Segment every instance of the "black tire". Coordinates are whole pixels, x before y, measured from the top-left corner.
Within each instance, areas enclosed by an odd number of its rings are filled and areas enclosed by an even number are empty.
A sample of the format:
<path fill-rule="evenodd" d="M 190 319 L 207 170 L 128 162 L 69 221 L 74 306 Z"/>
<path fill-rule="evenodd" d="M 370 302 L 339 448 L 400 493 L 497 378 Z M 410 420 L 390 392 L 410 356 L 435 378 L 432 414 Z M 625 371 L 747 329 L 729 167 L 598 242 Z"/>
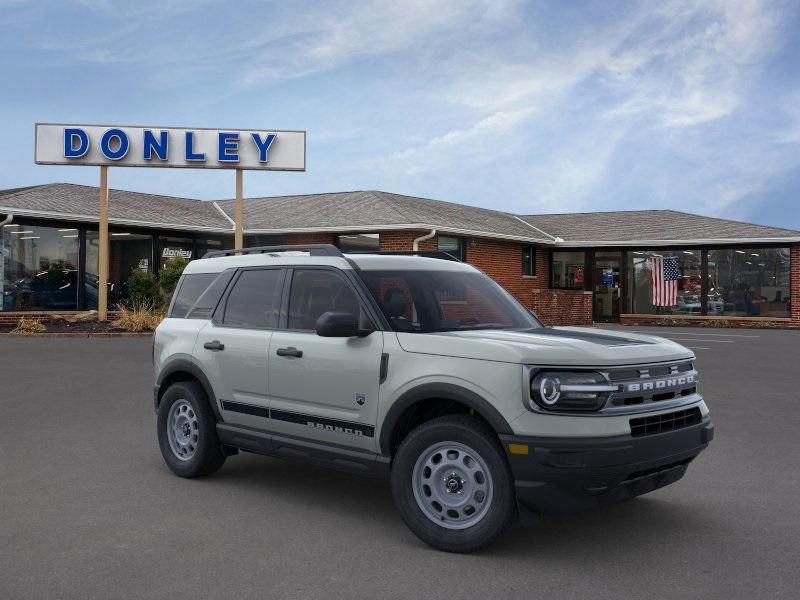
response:
<path fill-rule="evenodd" d="M 224 463 L 226 458 L 216 432 L 216 418 L 211 408 L 205 391 L 199 383 L 190 381 L 173 383 L 164 393 L 160 402 L 157 417 L 157 432 L 160 449 L 165 462 L 172 472 L 181 477 L 191 478 L 209 475 L 217 471 Z M 192 457 L 185 461 L 178 457 L 171 447 L 168 434 L 168 418 L 172 405 L 183 400 L 187 401 L 196 416 L 198 437 Z"/>
<path fill-rule="evenodd" d="M 465 553 L 477 550 L 492 542 L 518 516 L 512 475 L 496 434 L 480 419 L 467 415 L 449 415 L 426 422 L 415 429 L 404 439 L 394 456 L 391 474 L 392 491 L 398 509 L 407 526 L 423 541 L 433 547 L 443 551 Z M 433 445 L 443 442 L 455 442 L 466 446 L 478 453 L 485 463 L 491 475 L 493 490 L 490 504 L 481 520 L 465 529 L 449 529 L 436 523 L 424 513 L 416 499 L 412 482 L 415 464 L 422 454 Z"/>

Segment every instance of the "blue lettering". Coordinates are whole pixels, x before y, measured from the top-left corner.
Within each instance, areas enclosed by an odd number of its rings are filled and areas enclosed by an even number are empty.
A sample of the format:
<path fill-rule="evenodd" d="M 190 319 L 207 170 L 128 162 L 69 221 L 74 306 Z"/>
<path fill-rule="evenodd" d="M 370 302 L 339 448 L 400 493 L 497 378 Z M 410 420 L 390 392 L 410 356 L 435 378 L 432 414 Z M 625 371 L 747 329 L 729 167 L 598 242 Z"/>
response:
<path fill-rule="evenodd" d="M 85 156 L 90 148 L 89 139 L 85 131 L 79 128 L 64 128 L 64 158 L 79 158 Z"/>
<path fill-rule="evenodd" d="M 220 132 L 218 136 L 218 158 L 219 162 L 239 162 L 238 148 L 239 138 L 239 133 L 230 133 Z"/>
<path fill-rule="evenodd" d="M 194 140 L 194 132 L 188 130 L 185 134 L 185 161 L 205 161 L 206 159 L 205 153 L 195 153 L 193 148 Z"/>
<path fill-rule="evenodd" d="M 120 160 L 127 154 L 129 147 L 129 141 L 125 132 L 119 129 L 108 129 L 103 135 L 101 139 L 101 150 L 104 156 L 111 160 Z M 116 151 L 111 148 L 111 141 L 115 138 L 118 142 Z"/>
<path fill-rule="evenodd" d="M 263 140 L 258 133 L 252 133 L 251 136 L 259 151 L 259 161 L 264 163 L 268 161 L 268 151 L 276 137 L 276 134 L 267 134 Z"/>
<path fill-rule="evenodd" d="M 166 161 L 168 153 L 168 132 L 163 130 L 159 132 L 159 137 L 158 141 L 151 130 L 144 130 L 143 146 L 143 159 L 147 160 L 151 160 L 154 151 L 159 160 Z"/>

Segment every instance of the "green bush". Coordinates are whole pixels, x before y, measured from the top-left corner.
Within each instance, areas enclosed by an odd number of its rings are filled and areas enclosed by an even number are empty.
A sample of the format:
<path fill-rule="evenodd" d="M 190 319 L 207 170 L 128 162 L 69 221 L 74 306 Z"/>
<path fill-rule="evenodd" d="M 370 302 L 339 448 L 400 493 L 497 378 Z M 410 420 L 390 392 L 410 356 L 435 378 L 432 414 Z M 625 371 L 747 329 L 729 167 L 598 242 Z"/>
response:
<path fill-rule="evenodd" d="M 152 273 L 137 268 L 133 270 L 127 281 L 130 302 L 135 305 L 142 305 L 159 306 L 163 303 L 158 282 Z"/>
<path fill-rule="evenodd" d="M 159 284 L 166 302 L 169 302 L 179 279 L 188 263 L 186 260 L 178 257 L 168 259 L 160 271 L 159 276 Z"/>

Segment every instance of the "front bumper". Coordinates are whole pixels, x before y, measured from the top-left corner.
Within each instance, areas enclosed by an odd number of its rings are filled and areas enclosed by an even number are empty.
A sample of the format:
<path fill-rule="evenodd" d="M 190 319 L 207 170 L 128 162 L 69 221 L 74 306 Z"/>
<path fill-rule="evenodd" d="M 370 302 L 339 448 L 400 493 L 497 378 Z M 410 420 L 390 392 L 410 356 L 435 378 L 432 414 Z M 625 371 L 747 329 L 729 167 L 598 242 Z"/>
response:
<path fill-rule="evenodd" d="M 568 514 L 625 500 L 651 491 L 677 481 L 685 474 L 688 465 L 713 439 L 714 427 L 708 416 L 701 423 L 675 431 L 638 437 L 626 436 L 573 438 L 551 438 L 504 435 L 500 436 L 514 476 L 518 501 L 534 512 L 550 514 Z M 528 453 L 520 454 L 526 448 Z"/>

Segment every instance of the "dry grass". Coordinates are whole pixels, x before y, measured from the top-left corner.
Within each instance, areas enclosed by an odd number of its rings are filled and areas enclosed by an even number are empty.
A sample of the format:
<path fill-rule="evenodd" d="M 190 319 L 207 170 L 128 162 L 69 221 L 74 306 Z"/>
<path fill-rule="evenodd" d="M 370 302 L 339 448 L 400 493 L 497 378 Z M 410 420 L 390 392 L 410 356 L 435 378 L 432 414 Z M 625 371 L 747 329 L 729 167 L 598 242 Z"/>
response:
<path fill-rule="evenodd" d="M 21 317 L 16 326 L 11 332 L 13 334 L 42 333 L 46 331 L 46 327 L 39 319 L 31 318 Z"/>
<path fill-rule="evenodd" d="M 165 315 L 149 303 L 144 302 L 142 303 L 136 303 L 129 307 L 119 305 L 119 317 L 113 322 L 114 326 L 129 332 L 137 333 L 141 332 L 154 331 L 163 319 Z"/>

